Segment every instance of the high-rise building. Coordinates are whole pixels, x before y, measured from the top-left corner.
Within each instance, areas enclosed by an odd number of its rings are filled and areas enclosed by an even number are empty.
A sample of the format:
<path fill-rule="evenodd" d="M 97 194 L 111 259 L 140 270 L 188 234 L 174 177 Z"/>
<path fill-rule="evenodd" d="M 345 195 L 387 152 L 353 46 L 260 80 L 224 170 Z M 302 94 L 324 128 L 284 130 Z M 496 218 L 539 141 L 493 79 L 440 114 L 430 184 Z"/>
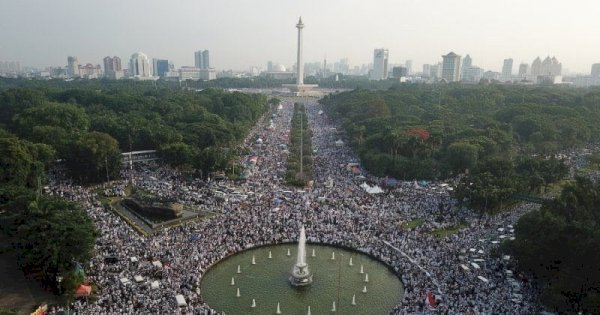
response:
<path fill-rule="evenodd" d="M 0 61 L 0 73 L 7 74 L 17 74 L 21 72 L 21 69 L 20 62 L 9 61 L 3 62 L 5 61 Z"/>
<path fill-rule="evenodd" d="M 398 79 L 404 77 L 406 77 L 408 74 L 408 69 L 405 67 L 397 66 L 392 68 L 392 74 L 393 78 Z"/>
<path fill-rule="evenodd" d="M 437 65 L 431 65 L 430 70 L 430 77 L 435 80 L 437 80 L 441 78 L 442 72 L 442 64 L 440 63 L 435 64 Z"/>
<path fill-rule="evenodd" d="M 472 59 L 468 53 L 462 61 L 461 70 L 461 77 L 463 76 L 466 70 L 472 66 Z"/>
<path fill-rule="evenodd" d="M 341 58 L 339 62 L 335 62 L 334 64 L 333 71 L 336 73 L 348 74 L 350 70 L 350 66 L 348 60 L 348 58 Z"/>
<path fill-rule="evenodd" d="M 550 58 L 549 56 L 542 61 L 538 56 L 533 62 L 531 68 L 531 72 L 532 76 L 536 77 L 541 76 L 560 76 L 562 71 L 562 64 L 558 62 L 558 60 L 554 57 Z"/>
<path fill-rule="evenodd" d="M 380 80 L 387 79 L 388 75 L 388 61 L 389 53 L 387 49 L 374 49 L 374 55 L 373 70 L 371 74 L 371 80 Z"/>
<path fill-rule="evenodd" d="M 431 65 L 429 64 L 423 64 L 422 69 L 422 77 L 430 77 L 431 75 Z"/>
<path fill-rule="evenodd" d="M 119 79 L 123 77 L 123 72 L 120 58 L 116 56 L 112 57 L 108 56 L 104 58 L 103 57 L 104 71 L 104 76 L 108 78 L 115 79 Z"/>
<path fill-rule="evenodd" d="M 68 56 L 67 61 L 68 61 L 67 70 L 67 75 L 72 78 L 75 77 L 79 77 L 79 62 L 77 57 L 75 56 Z"/>
<path fill-rule="evenodd" d="M 461 80 L 465 81 L 466 82 L 476 83 L 480 81 L 483 77 L 484 73 L 484 69 L 475 66 L 471 66 L 467 68 L 463 68 L 463 73 L 461 76 Z"/>
<path fill-rule="evenodd" d="M 153 75 L 157 77 L 164 77 L 167 72 L 169 72 L 169 61 L 164 59 L 161 59 L 153 58 Z"/>
<path fill-rule="evenodd" d="M 105 73 L 109 71 L 120 71 L 122 70 L 121 59 L 116 56 L 112 57 L 108 56 L 103 59 Z"/>
<path fill-rule="evenodd" d="M 532 62 L 531 69 L 531 74 L 533 77 L 537 77 L 537 76 L 542 74 L 542 66 L 540 57 L 539 56 Z"/>
<path fill-rule="evenodd" d="M 523 78 L 527 76 L 529 69 L 529 65 L 526 63 L 521 63 L 519 66 L 519 71 L 518 73 L 519 77 Z"/>
<path fill-rule="evenodd" d="M 455 82 L 460 80 L 461 62 L 461 57 L 453 52 L 449 52 L 451 53 L 442 56 L 443 60 L 442 65 L 442 79 L 448 82 Z"/>
<path fill-rule="evenodd" d="M 148 56 L 141 52 L 133 53 L 130 59 L 129 71 L 130 77 L 141 79 L 145 79 L 152 78 L 152 73 L 151 64 Z"/>
<path fill-rule="evenodd" d="M 412 68 L 413 64 L 412 60 L 406 60 L 405 62 L 405 66 L 407 73 L 407 75 L 411 75 L 412 73 Z"/>
<path fill-rule="evenodd" d="M 507 58 L 509 59 L 504 59 L 503 63 L 502 72 L 502 76 L 504 80 L 508 80 L 512 77 L 513 59 L 511 58 Z"/>
<path fill-rule="evenodd" d="M 207 50 L 199 50 L 194 53 L 194 55 L 195 67 L 199 69 L 208 69 L 210 68 L 209 51 Z"/>
<path fill-rule="evenodd" d="M 594 77 L 600 77 L 600 63 L 596 63 L 592 65 L 591 72 L 591 76 Z"/>
<path fill-rule="evenodd" d="M 85 64 L 87 65 L 79 65 L 78 70 L 79 76 L 88 79 L 92 79 L 99 78 L 102 74 L 101 67 L 102 66 L 98 65 L 95 66 L 90 63 Z"/>

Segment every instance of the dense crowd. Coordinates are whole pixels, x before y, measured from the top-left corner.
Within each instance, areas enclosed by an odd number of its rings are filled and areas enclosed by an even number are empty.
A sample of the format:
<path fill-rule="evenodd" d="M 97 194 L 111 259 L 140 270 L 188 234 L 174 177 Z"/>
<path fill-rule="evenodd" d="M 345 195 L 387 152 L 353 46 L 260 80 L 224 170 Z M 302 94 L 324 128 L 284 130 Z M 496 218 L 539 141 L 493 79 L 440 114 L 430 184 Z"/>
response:
<path fill-rule="evenodd" d="M 250 133 L 244 144 L 256 158 L 241 157 L 249 172 L 249 178 L 243 182 L 224 180 L 188 181 L 174 169 L 158 165 L 138 165 L 131 170 L 124 170 L 123 183 L 132 178 L 136 186 L 160 196 L 174 198 L 182 203 L 220 213 L 208 218 L 165 229 L 147 237 L 140 236 L 114 213 L 103 207 L 94 188 L 83 188 L 61 180 L 54 180 L 49 191 L 80 202 L 101 231 L 96 244 L 96 255 L 86 268 L 88 280 L 98 288 L 95 300 L 78 300 L 71 306 L 81 314 L 218 314 L 203 301 L 200 283 L 202 276 L 214 263 L 235 252 L 259 245 L 295 241 L 301 225 L 305 225 L 308 241 L 347 246 L 375 257 L 393 268 L 404 284 L 404 292 L 397 292 L 402 297 L 392 314 L 407 314 L 437 312 L 444 314 L 531 314 L 537 311 L 535 287 L 523 276 L 511 273 L 514 263 L 511 257 L 496 254 L 494 250 L 500 242 L 514 237 L 512 226 L 521 215 L 536 206 L 523 204 L 498 216 L 481 216 L 456 204 L 448 192 L 456 182 L 400 182 L 378 194 L 368 193 L 360 184 L 385 186 L 386 181 L 348 167 L 349 163 L 359 163 L 357 155 L 339 140 L 344 138 L 314 100 L 305 99 L 308 119 L 313 132 L 314 187 L 300 190 L 285 187 L 286 153 L 293 102 L 285 100 L 274 115 L 262 120 Z M 436 236 L 431 231 L 455 228 L 459 231 L 447 237 Z M 175 295 L 183 295 L 187 305 L 177 306 Z M 419 221 L 413 227 L 403 223 Z"/>

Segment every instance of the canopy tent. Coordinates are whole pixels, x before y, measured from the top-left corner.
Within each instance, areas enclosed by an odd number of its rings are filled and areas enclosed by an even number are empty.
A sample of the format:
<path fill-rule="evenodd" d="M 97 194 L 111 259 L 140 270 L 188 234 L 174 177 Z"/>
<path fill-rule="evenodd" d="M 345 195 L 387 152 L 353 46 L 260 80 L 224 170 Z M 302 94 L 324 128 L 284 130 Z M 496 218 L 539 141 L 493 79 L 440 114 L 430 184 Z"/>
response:
<path fill-rule="evenodd" d="M 367 193 L 372 194 L 377 194 L 385 192 L 378 186 L 377 185 L 371 186 L 365 182 L 359 186 L 364 189 Z"/>
<path fill-rule="evenodd" d="M 153 261 L 152 264 L 152 265 L 156 267 L 161 268 L 163 267 L 162 263 L 160 261 L 156 260 L 157 261 Z"/>
<path fill-rule="evenodd" d="M 178 306 L 187 306 L 187 304 L 184 297 L 182 296 L 184 295 L 178 294 L 175 297 L 176 301 Z"/>
<path fill-rule="evenodd" d="M 86 297 L 90 295 L 92 291 L 92 287 L 87 285 L 82 284 L 76 289 L 75 293 L 76 297 Z"/>

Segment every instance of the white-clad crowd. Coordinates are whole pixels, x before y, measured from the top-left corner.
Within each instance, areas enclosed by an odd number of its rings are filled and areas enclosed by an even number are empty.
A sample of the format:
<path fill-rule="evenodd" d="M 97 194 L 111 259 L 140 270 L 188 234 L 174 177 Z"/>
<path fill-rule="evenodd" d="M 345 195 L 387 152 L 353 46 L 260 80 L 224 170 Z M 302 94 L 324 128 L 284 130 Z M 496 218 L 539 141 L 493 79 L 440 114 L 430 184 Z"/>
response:
<path fill-rule="evenodd" d="M 70 306 L 82 314 L 218 314 L 203 302 L 200 282 L 205 271 L 212 265 L 228 255 L 249 247 L 297 240 L 300 225 L 305 225 L 308 241 L 351 247 L 377 258 L 391 266 L 404 283 L 403 300 L 390 312 L 395 314 L 433 313 L 452 314 L 532 314 L 538 311 L 535 288 L 521 275 L 511 273 L 515 263 L 512 258 L 493 253 L 498 243 L 513 238 L 512 226 L 521 215 L 535 207 L 528 203 L 498 216 L 481 217 L 470 210 L 456 206 L 448 191 L 454 181 L 426 183 L 402 182 L 380 194 L 369 194 L 361 186 L 364 182 L 384 187 L 384 179 L 374 177 L 364 172 L 358 175 L 347 168 L 348 163 L 359 163 L 357 156 L 345 145 L 334 144 L 342 136 L 314 100 L 306 99 L 306 105 L 309 123 L 313 131 L 314 165 L 314 187 L 300 190 L 288 188 L 283 179 L 286 169 L 288 136 L 293 103 L 286 99 L 274 116 L 264 118 L 250 133 L 244 144 L 257 159 L 250 163 L 248 157 L 241 158 L 251 172 L 245 182 L 219 181 L 185 181 L 175 170 L 159 165 L 137 165 L 132 172 L 124 171 L 123 180 L 133 177 L 137 186 L 161 196 L 172 197 L 183 203 L 220 213 L 205 219 L 165 229 L 147 237 L 142 237 L 110 210 L 104 208 L 92 188 L 82 188 L 57 179 L 51 186 L 51 192 L 79 201 L 101 231 L 95 246 L 95 256 L 86 268 L 88 280 L 98 288 L 95 300 L 78 300 Z M 456 226 L 463 228 L 446 238 L 432 235 L 433 230 Z M 423 223 L 408 229 L 403 223 L 418 219 Z M 179 293 L 187 304 L 179 307 L 175 297 Z M 425 301 L 430 292 L 435 296 L 435 303 Z"/>

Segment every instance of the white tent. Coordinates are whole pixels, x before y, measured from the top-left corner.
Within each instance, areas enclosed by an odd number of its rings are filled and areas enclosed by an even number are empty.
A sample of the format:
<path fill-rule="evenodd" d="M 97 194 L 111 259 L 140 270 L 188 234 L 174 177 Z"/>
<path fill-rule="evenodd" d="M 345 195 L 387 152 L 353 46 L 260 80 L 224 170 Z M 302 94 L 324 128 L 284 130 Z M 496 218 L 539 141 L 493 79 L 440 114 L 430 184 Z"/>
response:
<path fill-rule="evenodd" d="M 139 283 L 140 282 L 141 282 L 145 279 L 141 276 L 139 275 L 135 275 L 137 276 L 134 276 L 134 280 Z"/>
<path fill-rule="evenodd" d="M 130 280 L 126 278 L 121 278 L 120 281 L 123 285 L 126 285 L 130 283 Z"/>
<path fill-rule="evenodd" d="M 378 186 L 377 185 L 373 186 L 368 185 L 366 182 L 362 182 L 364 183 L 359 186 L 362 188 L 368 193 L 371 194 L 377 194 L 385 192 Z"/>
<path fill-rule="evenodd" d="M 471 262 L 471 267 L 472 265 L 474 269 L 481 269 L 480 266 L 476 263 L 475 262 Z"/>
<path fill-rule="evenodd" d="M 477 278 L 486 283 L 490 282 L 489 281 L 489 280 L 484 277 L 480 276 L 477 277 Z"/>
<path fill-rule="evenodd" d="M 163 267 L 162 263 L 160 261 L 156 260 L 157 261 L 153 261 L 152 264 L 152 265 L 156 267 L 161 268 Z"/>
<path fill-rule="evenodd" d="M 340 139 L 336 141 L 335 140 L 335 145 L 338 147 L 340 147 L 344 145 L 344 142 Z"/>
<path fill-rule="evenodd" d="M 178 306 L 187 306 L 187 304 L 184 297 L 182 296 L 184 295 L 178 294 L 175 297 L 176 301 Z"/>
<path fill-rule="evenodd" d="M 460 264 L 461 268 L 465 271 L 469 271 L 470 270 L 466 265 L 462 264 Z"/>
<path fill-rule="evenodd" d="M 159 282 L 160 281 L 153 281 L 151 284 L 151 288 L 154 289 L 158 289 L 160 285 Z"/>
<path fill-rule="evenodd" d="M 131 258 L 130 256 L 130 261 L 133 262 L 137 262 L 138 261 L 137 257 L 133 256 Z"/>

